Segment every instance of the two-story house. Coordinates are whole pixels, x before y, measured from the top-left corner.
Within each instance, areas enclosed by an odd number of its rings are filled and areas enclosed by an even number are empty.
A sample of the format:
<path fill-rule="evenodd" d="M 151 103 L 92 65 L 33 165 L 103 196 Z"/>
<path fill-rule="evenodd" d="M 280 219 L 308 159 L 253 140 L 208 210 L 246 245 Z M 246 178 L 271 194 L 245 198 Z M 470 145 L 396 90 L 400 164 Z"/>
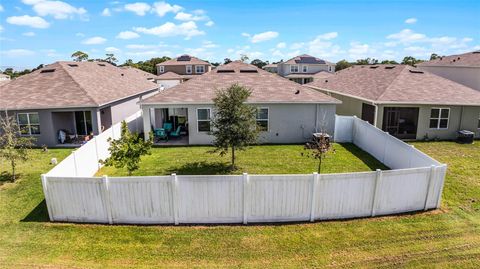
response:
<path fill-rule="evenodd" d="M 156 65 L 158 78 L 157 79 L 157 83 L 161 85 L 164 89 L 172 87 L 185 81 L 197 75 L 201 75 L 211 70 L 211 64 L 198 58 L 188 55 L 182 55 L 178 57 L 161 63 Z"/>
<path fill-rule="evenodd" d="M 306 54 L 305 54 L 289 59 L 288 61 L 282 62 L 277 64 L 277 73 L 281 76 L 291 80 L 300 84 L 305 84 L 313 81 L 318 74 L 322 72 L 331 73 L 335 73 L 335 64 Z"/>

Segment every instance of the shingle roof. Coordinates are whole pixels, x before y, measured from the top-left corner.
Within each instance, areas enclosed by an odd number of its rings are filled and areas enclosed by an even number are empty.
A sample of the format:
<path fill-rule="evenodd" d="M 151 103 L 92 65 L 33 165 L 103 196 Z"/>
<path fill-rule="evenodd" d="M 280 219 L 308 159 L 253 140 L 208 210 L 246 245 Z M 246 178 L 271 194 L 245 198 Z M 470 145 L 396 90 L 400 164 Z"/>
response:
<path fill-rule="evenodd" d="M 334 64 L 332 63 L 327 61 L 307 54 L 304 54 L 297 56 L 290 59 L 285 62 L 281 63 L 284 64 Z"/>
<path fill-rule="evenodd" d="M 279 66 L 276 64 L 268 64 L 264 66 L 263 65 L 263 69 L 268 68 L 276 68 Z"/>
<path fill-rule="evenodd" d="M 140 76 L 142 76 L 146 78 L 147 79 L 154 80 L 158 79 L 158 76 L 154 74 L 141 70 L 141 69 L 129 66 L 124 66 L 119 68 L 126 70 L 129 70 L 133 72 L 134 72 Z"/>
<path fill-rule="evenodd" d="M 132 96 L 158 88 L 156 84 L 147 80 L 145 76 L 139 75 L 139 72 L 129 68 L 125 69 L 116 67 L 108 63 L 94 62 L 55 62 L 31 73 L 20 77 L 10 83 L 0 86 L 0 108 L 13 110 L 20 109 L 60 108 L 73 107 L 96 107 Z"/>
<path fill-rule="evenodd" d="M 480 92 L 452 81 L 407 65 L 376 65 L 372 66 L 353 66 L 335 73 L 335 75 L 324 79 L 315 80 L 305 86 L 316 88 L 369 100 L 376 103 L 434 104 L 449 105 L 480 105 Z"/>
<path fill-rule="evenodd" d="M 181 84 L 160 92 L 153 96 L 140 102 L 144 104 L 209 104 L 214 102 L 212 100 L 215 96 L 216 89 L 224 89 L 236 83 L 251 89 L 252 93 L 248 100 L 249 103 L 341 103 L 338 100 L 312 89 L 302 87 L 298 84 L 271 73 L 258 68 L 252 65 L 246 64 L 235 60 L 234 62 L 220 66 L 215 70 L 193 78 Z"/>
<path fill-rule="evenodd" d="M 163 80 L 175 80 L 188 79 L 192 77 L 192 75 L 181 75 L 171 71 L 158 75 L 158 79 Z"/>
<path fill-rule="evenodd" d="M 193 56 L 187 55 L 182 55 L 178 57 L 161 63 L 159 63 L 155 66 L 159 66 L 178 65 L 209 65 L 211 64 L 198 58 Z"/>
<path fill-rule="evenodd" d="M 419 66 L 461 66 L 476 67 L 480 67 L 480 51 L 472 51 L 474 52 L 470 52 L 458 55 L 444 56 L 437 59 L 426 62 L 424 62 L 417 65 Z"/>

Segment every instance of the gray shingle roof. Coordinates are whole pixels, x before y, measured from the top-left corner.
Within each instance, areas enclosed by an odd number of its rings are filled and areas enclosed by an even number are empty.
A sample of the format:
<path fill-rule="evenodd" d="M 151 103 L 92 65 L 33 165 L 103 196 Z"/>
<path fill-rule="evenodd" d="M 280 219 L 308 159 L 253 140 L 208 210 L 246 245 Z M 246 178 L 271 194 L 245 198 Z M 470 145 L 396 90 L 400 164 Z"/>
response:
<path fill-rule="evenodd" d="M 476 67 L 480 67 L 480 51 L 472 51 L 474 52 L 463 53 L 465 54 L 454 55 L 441 57 L 437 59 L 426 62 L 424 62 L 417 65 L 420 66 L 461 66 Z"/>

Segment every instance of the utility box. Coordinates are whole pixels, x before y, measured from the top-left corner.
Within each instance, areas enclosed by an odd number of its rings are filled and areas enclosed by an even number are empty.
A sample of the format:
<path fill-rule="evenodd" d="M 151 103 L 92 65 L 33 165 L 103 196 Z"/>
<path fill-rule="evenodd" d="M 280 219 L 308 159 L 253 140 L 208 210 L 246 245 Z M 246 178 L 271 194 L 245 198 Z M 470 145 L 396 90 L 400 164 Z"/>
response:
<path fill-rule="evenodd" d="M 474 132 L 466 130 L 460 130 L 462 131 L 458 131 L 457 141 L 458 143 L 467 144 L 473 144 L 474 138 Z"/>

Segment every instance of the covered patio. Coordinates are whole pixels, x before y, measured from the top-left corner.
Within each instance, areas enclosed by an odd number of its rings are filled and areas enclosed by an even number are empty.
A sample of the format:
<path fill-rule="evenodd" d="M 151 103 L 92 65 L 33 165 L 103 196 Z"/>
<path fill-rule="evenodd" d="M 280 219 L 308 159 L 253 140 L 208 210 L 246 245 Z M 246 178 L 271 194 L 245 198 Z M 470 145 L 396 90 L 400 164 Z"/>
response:
<path fill-rule="evenodd" d="M 149 108 L 149 123 L 143 123 L 149 125 L 154 135 L 154 145 L 188 145 L 189 141 L 188 136 L 189 132 L 188 123 L 188 108 L 180 107 L 162 107 L 158 108 Z"/>
<path fill-rule="evenodd" d="M 94 134 L 94 127 L 92 115 L 91 111 L 86 110 L 84 111 L 58 111 L 52 112 L 52 119 L 53 127 L 57 142 L 57 146 L 77 146 L 82 144 L 89 140 Z"/>

